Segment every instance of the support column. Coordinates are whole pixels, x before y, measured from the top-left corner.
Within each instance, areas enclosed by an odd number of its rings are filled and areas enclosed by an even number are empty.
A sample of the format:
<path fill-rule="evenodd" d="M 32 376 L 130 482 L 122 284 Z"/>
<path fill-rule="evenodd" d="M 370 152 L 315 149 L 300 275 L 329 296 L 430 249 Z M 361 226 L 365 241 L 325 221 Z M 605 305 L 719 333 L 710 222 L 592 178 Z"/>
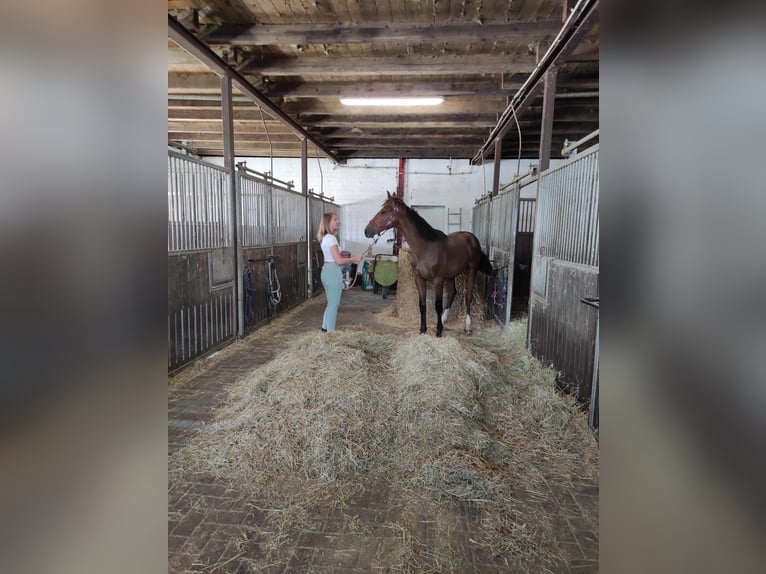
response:
<path fill-rule="evenodd" d="M 405 176 L 406 158 L 399 158 L 397 178 L 397 189 L 396 194 L 399 199 L 404 199 L 404 190 Z M 396 231 L 395 242 L 393 248 L 393 254 L 397 256 L 402 244 L 402 239 L 401 234 L 397 229 Z"/>
<path fill-rule="evenodd" d="M 306 214 L 305 228 L 306 230 L 306 240 L 307 262 L 306 268 L 307 274 L 307 299 L 312 298 L 312 265 L 313 263 L 311 249 L 312 242 L 311 231 L 311 219 L 310 200 L 308 192 L 307 149 L 307 141 L 304 137 L 301 141 L 301 193 L 305 196 Z"/>
<path fill-rule="evenodd" d="M 494 161 L 493 180 L 491 196 L 496 196 L 499 191 L 500 169 L 501 158 L 502 148 L 502 138 L 498 137 L 495 141 L 494 150 Z"/>
<path fill-rule="evenodd" d="M 554 105 L 557 75 L 557 68 L 552 67 L 545 73 L 544 80 L 544 93 L 542 117 L 542 128 L 540 142 L 539 158 L 540 162 L 539 169 L 539 173 L 544 172 L 549 167 L 551 150 L 553 120 L 554 114 Z"/>
<path fill-rule="evenodd" d="M 230 232 L 230 238 L 234 249 L 235 261 L 235 277 L 233 282 L 234 298 L 237 303 L 237 333 L 240 338 L 244 336 L 244 327 L 243 274 L 243 260 L 240 229 L 241 223 L 241 200 L 235 161 L 233 122 L 232 86 L 231 76 L 227 73 L 221 77 L 221 99 L 223 130 L 224 158 L 224 167 L 228 170 L 230 186 L 231 210 L 232 218 Z"/>

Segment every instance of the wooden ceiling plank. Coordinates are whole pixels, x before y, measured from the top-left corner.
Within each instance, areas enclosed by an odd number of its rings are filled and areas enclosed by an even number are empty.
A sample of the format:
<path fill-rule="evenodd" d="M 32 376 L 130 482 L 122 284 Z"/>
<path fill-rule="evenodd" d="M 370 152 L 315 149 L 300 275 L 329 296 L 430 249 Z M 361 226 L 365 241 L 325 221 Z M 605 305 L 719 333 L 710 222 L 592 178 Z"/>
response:
<path fill-rule="evenodd" d="M 330 45 L 363 44 L 379 45 L 384 44 L 411 44 L 434 43 L 460 44 L 486 42 L 539 41 L 551 39 L 561 29 L 561 21 L 556 19 L 545 20 L 492 23 L 461 22 L 447 23 L 416 23 L 388 22 L 379 24 L 347 25 L 326 24 L 244 25 L 227 24 L 203 32 L 200 37 L 211 45 L 230 45 L 253 46 L 280 45 Z"/>
<path fill-rule="evenodd" d="M 253 59 L 242 68 L 243 73 L 270 76 L 338 77 L 351 76 L 378 76 L 382 74 L 389 74 L 399 76 L 409 76 L 426 74 L 443 75 L 467 74 L 514 73 L 528 74 L 536 68 L 534 62 L 529 58 L 525 61 L 518 61 L 507 55 L 470 55 L 464 56 L 448 54 L 437 56 L 420 56 L 416 55 L 389 57 L 368 56 L 347 58 L 341 57 L 311 57 L 279 59 L 268 62 Z"/>
<path fill-rule="evenodd" d="M 297 136 L 307 138 L 316 148 L 333 161 L 340 162 L 340 158 L 325 148 L 323 144 L 312 137 L 299 125 L 253 87 L 241 74 L 230 67 L 222 60 L 207 46 L 193 35 L 170 16 L 168 16 L 168 36 L 182 48 L 207 65 L 215 72 L 221 75 L 227 74 L 239 90 L 252 98 L 254 102 L 266 109 L 268 114 L 279 120 L 295 132 Z"/>

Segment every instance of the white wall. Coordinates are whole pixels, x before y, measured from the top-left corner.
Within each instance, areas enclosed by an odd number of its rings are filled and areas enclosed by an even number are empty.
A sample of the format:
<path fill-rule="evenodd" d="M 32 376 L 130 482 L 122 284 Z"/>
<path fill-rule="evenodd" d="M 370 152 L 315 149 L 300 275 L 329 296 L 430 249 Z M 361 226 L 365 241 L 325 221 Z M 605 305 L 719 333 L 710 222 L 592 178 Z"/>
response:
<path fill-rule="evenodd" d="M 371 243 L 364 236 L 364 228 L 383 203 L 387 191 L 395 194 L 397 186 L 398 159 L 349 159 L 346 165 L 336 164 L 325 158 L 308 158 L 308 189 L 332 198 L 341 208 L 341 223 L 340 238 L 341 248 L 359 254 Z M 461 209 L 461 229 L 471 230 L 471 219 L 474 202 L 492 188 L 494 165 L 491 160 L 480 166 L 471 166 L 468 159 L 408 159 L 405 164 L 404 199 L 409 206 L 445 206 L 442 230 L 448 231 L 447 212 Z M 236 160 L 246 162 L 248 168 L 262 173 L 272 171 L 275 178 L 284 181 L 292 181 L 297 192 L 301 190 L 301 161 L 297 158 L 253 158 L 243 157 Z M 537 160 L 502 160 L 500 168 L 500 185 L 510 181 L 517 172 L 517 167 L 524 174 L 531 164 L 537 165 Z M 393 238 L 393 232 L 387 232 L 374 247 L 375 253 L 391 253 L 392 245 L 385 240 Z M 223 158 L 205 158 L 212 163 L 223 166 Z"/>

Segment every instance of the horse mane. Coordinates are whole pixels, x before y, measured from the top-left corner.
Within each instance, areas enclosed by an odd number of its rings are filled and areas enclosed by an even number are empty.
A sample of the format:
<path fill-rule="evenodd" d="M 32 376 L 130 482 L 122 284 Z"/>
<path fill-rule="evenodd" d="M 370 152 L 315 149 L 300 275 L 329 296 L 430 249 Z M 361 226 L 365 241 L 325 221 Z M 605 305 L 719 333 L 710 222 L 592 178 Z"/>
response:
<path fill-rule="evenodd" d="M 446 234 L 440 230 L 434 228 L 415 210 L 399 199 L 400 205 L 405 208 L 409 217 L 415 226 L 418 233 L 426 240 L 437 240 L 446 238 Z"/>

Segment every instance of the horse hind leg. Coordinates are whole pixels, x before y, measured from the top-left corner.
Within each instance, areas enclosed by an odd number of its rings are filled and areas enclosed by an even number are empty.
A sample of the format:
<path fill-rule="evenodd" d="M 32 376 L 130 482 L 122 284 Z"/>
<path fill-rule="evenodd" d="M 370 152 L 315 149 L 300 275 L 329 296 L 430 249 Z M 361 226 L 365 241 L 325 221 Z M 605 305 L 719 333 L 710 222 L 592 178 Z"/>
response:
<path fill-rule="evenodd" d="M 456 294 L 455 277 L 447 281 L 447 303 L 441 315 L 442 323 L 446 323 L 448 319 L 449 315 L 449 311 L 454 301 Z"/>
<path fill-rule="evenodd" d="M 472 323 L 470 313 L 475 279 L 478 270 L 470 269 L 467 274 L 465 288 L 465 306 L 466 310 L 465 325 L 465 332 L 468 336 L 472 334 Z"/>
<path fill-rule="evenodd" d="M 441 337 L 443 330 L 442 312 L 443 310 L 443 281 L 434 281 L 434 291 L 435 307 L 437 318 L 436 337 Z"/>
<path fill-rule="evenodd" d="M 419 308 L 421 320 L 420 328 L 419 332 L 422 334 L 426 333 L 427 329 L 426 316 L 426 282 L 415 272 L 415 281 L 419 296 Z"/>

